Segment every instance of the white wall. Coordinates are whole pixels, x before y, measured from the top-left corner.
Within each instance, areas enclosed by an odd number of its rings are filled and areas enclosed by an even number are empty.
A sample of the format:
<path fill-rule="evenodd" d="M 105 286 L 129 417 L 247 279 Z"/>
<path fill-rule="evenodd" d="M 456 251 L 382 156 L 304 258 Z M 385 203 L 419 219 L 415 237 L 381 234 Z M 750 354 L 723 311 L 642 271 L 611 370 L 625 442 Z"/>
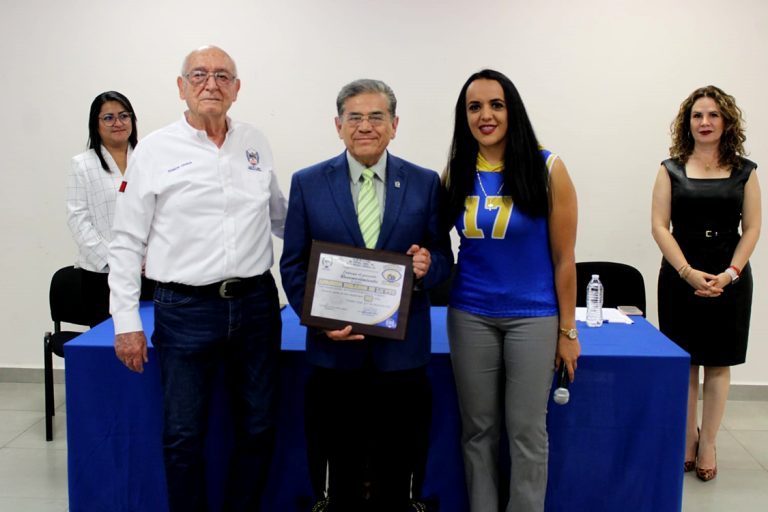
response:
<path fill-rule="evenodd" d="M 175 83 L 182 58 L 189 50 L 209 42 L 223 47 L 236 59 L 243 87 L 231 115 L 262 127 L 271 140 L 285 194 L 293 171 L 343 150 L 333 127 L 335 95 L 342 84 L 361 76 L 387 80 L 399 97 L 400 128 L 390 150 L 417 163 L 437 169 L 444 167 L 451 130 L 453 106 L 465 77 L 482 67 L 494 67 L 508 74 L 518 86 L 541 141 L 562 156 L 577 186 L 580 208 L 577 260 L 619 260 L 639 267 L 646 279 L 649 319 L 656 321 L 656 274 L 661 256 L 649 233 L 650 192 L 659 163 L 667 154 L 669 125 L 681 101 L 695 88 L 712 82 L 734 95 L 745 114 L 751 159 L 768 164 L 768 105 L 765 99 L 768 5 L 759 0 L 644 0 L 522 1 L 396 0 L 373 2 L 361 0 L 240 0 L 198 1 L 29 0 L 22 2 L 1 1 L 0 42 L 7 58 L 1 74 L 0 179 L 3 268 L 0 319 L 4 328 L 0 367 L 41 367 L 41 335 L 50 325 L 46 298 L 51 272 L 74 261 L 75 248 L 65 223 L 65 186 L 70 157 L 86 147 L 88 107 L 95 94 L 114 88 L 128 95 L 137 111 L 140 136 L 178 118 L 184 107 L 178 98 Z M 748 363 L 733 370 L 734 383 L 768 383 L 761 362 L 768 357 L 765 284 L 768 280 L 768 241 L 762 241 L 752 259 L 756 284 Z"/>

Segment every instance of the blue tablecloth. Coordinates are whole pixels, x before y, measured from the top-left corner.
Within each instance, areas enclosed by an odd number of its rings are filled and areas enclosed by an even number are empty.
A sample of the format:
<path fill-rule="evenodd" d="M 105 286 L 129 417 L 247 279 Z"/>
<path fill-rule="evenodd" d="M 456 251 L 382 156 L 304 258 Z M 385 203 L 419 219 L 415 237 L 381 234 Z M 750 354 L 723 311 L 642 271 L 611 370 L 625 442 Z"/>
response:
<path fill-rule="evenodd" d="M 607 324 L 594 330 L 579 324 L 582 351 L 576 383 L 572 383 L 570 404 L 559 406 L 550 401 L 548 423 L 550 438 L 550 463 L 546 511 L 680 511 L 682 500 L 685 417 L 689 356 L 640 317 L 633 325 Z M 123 367 L 113 354 L 113 324 L 110 319 L 65 345 L 69 490 L 70 512 L 167 512 L 161 449 L 162 408 L 159 369 L 151 347 L 144 374 L 134 374 Z M 304 383 L 310 371 L 303 358 L 304 330 L 289 307 L 283 310 L 283 344 L 278 436 L 264 511 L 308 511 L 311 492 L 304 449 L 303 426 Z M 459 444 L 459 421 L 445 327 L 445 308 L 433 308 L 433 357 L 428 369 L 433 388 L 433 422 L 424 495 L 439 501 L 441 512 L 463 512 L 468 509 Z M 214 399 L 208 447 L 209 499 L 212 511 L 219 512 L 227 457 L 231 447 L 226 397 L 221 391 Z M 142 304 L 141 313 L 148 336 L 153 328 L 152 304 Z"/>

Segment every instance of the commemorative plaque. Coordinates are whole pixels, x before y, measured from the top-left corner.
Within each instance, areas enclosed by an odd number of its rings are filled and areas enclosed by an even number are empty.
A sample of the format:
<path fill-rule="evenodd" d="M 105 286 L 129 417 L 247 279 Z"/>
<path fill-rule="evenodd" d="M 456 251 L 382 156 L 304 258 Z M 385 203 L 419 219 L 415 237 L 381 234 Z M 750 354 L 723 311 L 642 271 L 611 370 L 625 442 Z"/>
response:
<path fill-rule="evenodd" d="M 327 242 L 313 241 L 309 263 L 304 302 L 301 317 L 302 324 L 323 329 L 340 329 L 352 324 L 353 332 L 400 340 L 405 339 L 413 282 L 412 257 L 404 254 L 387 251 L 375 250 Z"/>

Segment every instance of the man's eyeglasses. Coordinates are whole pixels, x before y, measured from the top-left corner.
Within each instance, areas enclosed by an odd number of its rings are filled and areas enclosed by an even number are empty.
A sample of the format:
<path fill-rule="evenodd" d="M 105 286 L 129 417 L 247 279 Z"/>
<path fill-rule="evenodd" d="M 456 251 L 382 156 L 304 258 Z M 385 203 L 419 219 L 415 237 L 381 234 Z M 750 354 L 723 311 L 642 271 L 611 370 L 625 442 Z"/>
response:
<path fill-rule="evenodd" d="M 346 122 L 352 126 L 357 126 L 361 124 L 366 119 L 370 125 L 376 127 L 380 126 L 385 123 L 387 119 L 387 114 L 380 112 L 376 112 L 365 115 L 357 113 L 350 113 L 345 116 Z"/>
<path fill-rule="evenodd" d="M 201 70 L 196 70 L 184 75 L 184 76 L 191 85 L 196 86 L 200 86 L 206 82 L 211 75 L 218 86 L 224 87 L 229 85 L 237 78 L 230 73 L 225 71 L 208 72 Z"/>
<path fill-rule="evenodd" d="M 130 112 L 121 112 L 117 114 L 106 114 L 99 117 L 101 121 L 105 126 L 110 127 L 114 126 L 117 120 L 119 120 L 121 124 L 127 124 L 131 122 L 132 118 Z"/>

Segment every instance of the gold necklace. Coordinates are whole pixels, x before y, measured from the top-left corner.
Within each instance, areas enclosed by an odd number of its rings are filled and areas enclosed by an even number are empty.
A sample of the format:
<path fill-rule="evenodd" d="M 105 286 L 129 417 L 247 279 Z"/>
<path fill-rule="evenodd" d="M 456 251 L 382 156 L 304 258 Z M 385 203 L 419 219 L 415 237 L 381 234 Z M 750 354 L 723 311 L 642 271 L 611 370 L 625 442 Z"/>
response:
<path fill-rule="evenodd" d="M 714 168 L 715 170 L 719 168 L 719 158 L 716 157 L 716 158 L 709 161 L 709 163 L 704 162 L 702 158 L 697 156 L 696 158 L 703 166 L 704 164 L 705 171 L 708 172 L 712 169 Z"/>

